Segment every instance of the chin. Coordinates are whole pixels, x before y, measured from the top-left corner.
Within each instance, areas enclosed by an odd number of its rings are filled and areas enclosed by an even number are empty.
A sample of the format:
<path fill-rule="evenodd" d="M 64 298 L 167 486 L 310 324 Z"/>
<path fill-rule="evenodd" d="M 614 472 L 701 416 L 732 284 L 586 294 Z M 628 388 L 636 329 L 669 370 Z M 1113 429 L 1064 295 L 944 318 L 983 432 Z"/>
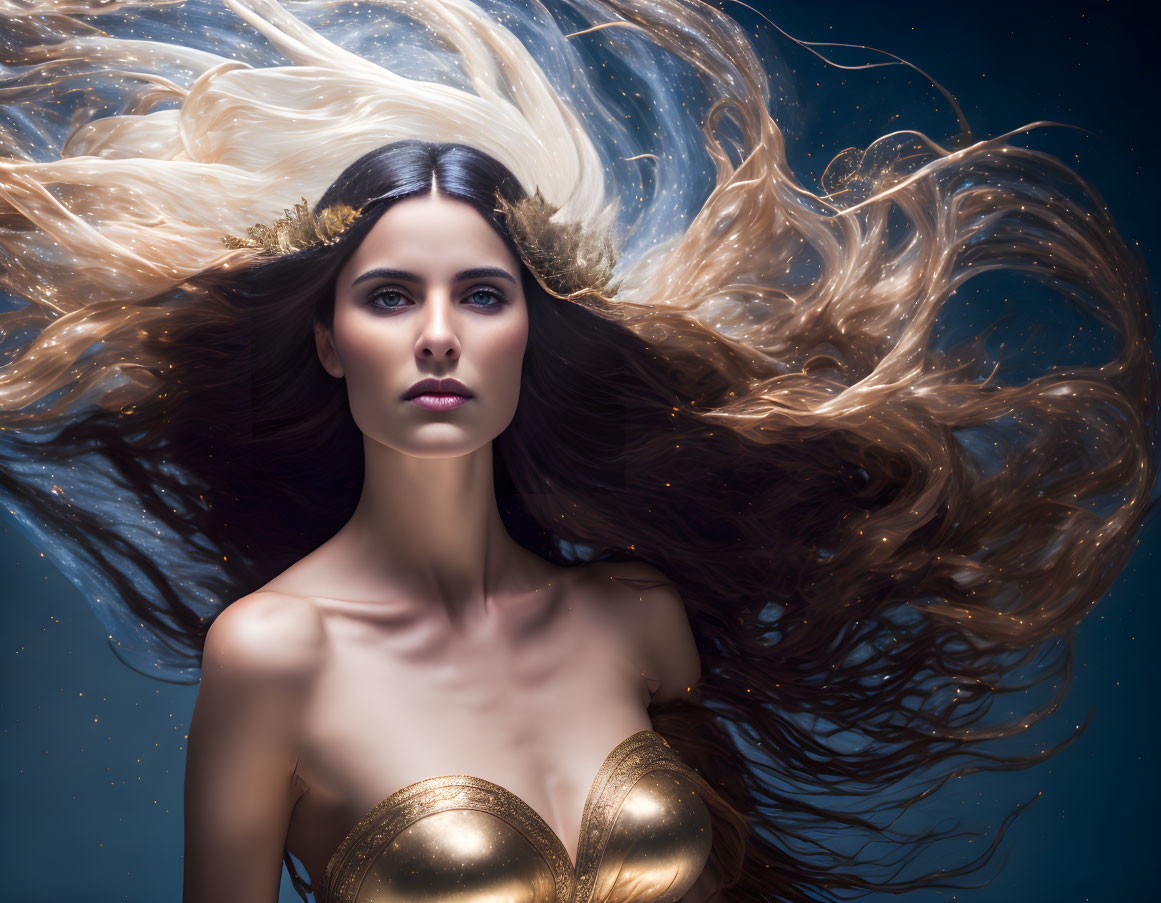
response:
<path fill-rule="evenodd" d="M 438 425 L 446 428 L 437 431 L 444 435 L 434 435 L 436 430 L 426 429 L 419 431 L 428 435 L 413 435 L 406 437 L 394 437 L 390 440 L 379 442 L 400 453 L 419 458 L 448 458 L 466 456 L 489 444 L 494 436 L 467 435 L 464 431 L 449 425 Z"/>

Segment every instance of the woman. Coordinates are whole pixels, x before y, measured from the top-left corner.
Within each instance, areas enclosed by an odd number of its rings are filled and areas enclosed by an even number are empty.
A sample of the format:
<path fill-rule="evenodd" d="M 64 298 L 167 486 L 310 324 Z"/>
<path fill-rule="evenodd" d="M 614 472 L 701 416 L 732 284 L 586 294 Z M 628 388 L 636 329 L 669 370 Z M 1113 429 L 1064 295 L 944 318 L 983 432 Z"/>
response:
<path fill-rule="evenodd" d="M 359 210 L 353 227 L 332 245 L 301 250 L 247 273 L 241 296 L 271 319 L 313 317 L 320 366 L 342 383 L 366 462 L 355 512 L 329 540 L 219 615 L 205 637 L 202 686 L 191 728 L 187 777 L 186 901 L 276 898 L 283 842 L 324 886 L 319 899 L 378 899 L 369 887 L 381 882 L 405 897 L 456 893 L 485 900 L 510 887 L 545 888 L 571 900 L 573 880 L 602 899 L 615 890 L 618 874 L 595 863 L 619 853 L 637 899 L 685 899 L 708 854 L 710 825 L 704 803 L 684 799 L 698 783 L 666 756 L 650 726 L 647 705 L 685 698 L 698 679 L 698 656 L 680 600 L 649 565 L 604 563 L 568 568 L 550 563 L 512 539 L 498 510 L 493 480 L 493 442 L 514 420 L 523 378 L 544 397 L 525 401 L 524 441 L 539 440 L 540 406 L 576 415 L 576 392 L 599 387 L 554 375 L 546 357 L 576 353 L 587 366 L 613 360 L 620 339 L 598 322 L 572 318 L 527 275 L 509 233 L 496 224 L 495 197 L 519 201 L 517 180 L 496 162 L 469 147 L 409 142 L 388 145 L 352 163 L 318 205 Z M 439 808 L 446 780 L 417 802 L 415 783 L 441 775 L 472 775 L 467 790 L 455 781 L 455 810 Z M 406 803 L 407 838 L 391 836 L 388 854 L 374 836 Z M 585 797 L 597 771 L 623 782 L 629 766 L 634 784 Z M 598 433 L 572 437 L 591 455 L 604 438 Z M 543 450 L 508 446 L 509 461 Z M 613 835 L 597 844 L 586 838 L 602 828 Z M 486 800 L 463 800 L 469 790 L 486 792 Z M 517 833 L 500 820 L 525 819 Z M 649 814 L 658 805 L 670 810 L 664 820 Z M 539 853 L 553 868 L 528 862 Z M 603 822 L 592 807 L 612 808 Z"/>
<path fill-rule="evenodd" d="M 509 861 L 533 851 L 554 865 L 543 881 L 523 866 L 451 869 L 456 890 L 487 893 L 481 882 L 514 879 L 523 894 L 623 893 L 645 836 L 667 837 L 669 854 L 644 899 L 805 899 L 811 894 L 944 883 L 983 865 L 997 842 L 937 873 L 893 874 L 891 855 L 858 857 L 844 846 L 864 831 L 911 857 L 941 838 L 885 819 L 976 763 L 1015 767 L 1043 757 L 990 753 L 985 741 L 1021 732 L 1059 700 L 999 718 L 988 709 L 1099 598 L 1127 556 L 1153 481 L 1155 375 L 1145 297 L 1131 257 L 1081 181 L 1049 158 L 993 140 L 946 152 L 905 135 L 881 143 L 821 199 L 793 183 L 765 103 L 765 76 L 739 28 L 695 3 L 581 5 L 594 28 L 656 44 L 655 69 L 633 60 L 658 96 L 666 96 L 665 59 L 682 58 L 712 89 L 706 136 L 717 185 L 689 229 L 659 241 L 681 204 L 682 170 L 663 152 L 621 249 L 634 263 L 615 269 L 604 234 L 621 215 L 603 201 L 602 149 L 638 149 L 612 126 L 584 116 L 587 80 L 577 77 L 568 104 L 504 28 L 469 6 L 435 4 L 406 11 L 460 54 L 462 83 L 406 83 L 341 52 L 270 3 L 230 4 L 303 70 L 258 69 L 197 53 L 94 36 L 63 20 L 26 25 L 74 35 L 56 53 L 26 49 L 25 96 L 97 70 L 136 82 L 123 114 L 75 127 L 68 107 L 18 146 L 27 160 L 5 167 L 7 288 L 37 304 L 5 324 L 45 328 L 3 374 L 5 428 L 53 437 L 6 458 L 4 490 L 60 530 L 171 662 L 208 655 L 191 743 L 187 897 L 270 897 L 284 838 L 315 882 L 376 861 L 375 880 L 419 874 L 417 892 L 432 893 L 447 836 L 471 836 L 482 850 L 493 820 L 380 856 L 376 804 L 410 782 L 458 773 L 493 802 L 463 811 L 521 810 L 533 839 L 497 847 Z M 955 357 L 930 346 L 938 310 L 973 273 L 1004 267 L 1044 272 L 1124 338 L 1113 362 L 1002 385 L 981 350 Z M 621 751 L 649 757 L 690 808 L 665 829 L 583 812 L 582 798 L 606 802 L 598 775 Z M 158 540 L 87 517 L 108 508 L 17 463 L 79 461 L 95 452 L 137 501 Z M 422 412 L 400 396 L 438 360 L 478 373 L 487 387 L 455 409 Z M 241 240 L 245 213 L 299 192 L 321 200 Z M 437 132 L 449 145 L 384 143 L 380 123 Z M 626 871 L 612 877 L 583 859 L 609 852 L 609 838 L 624 844 Z M 1067 674 L 1067 647 L 1033 675 L 1041 685 Z M 372 881 L 322 888 L 325 898 L 376 894 Z M 655 147 L 681 147 L 681 128 L 666 119 Z M 329 188 L 329 161 L 366 153 Z M 499 313 L 483 312 L 478 291 L 507 293 Z M 37 164 L 59 131 L 66 159 Z M 405 480 L 443 467 L 452 486 Z M 609 836 L 583 844 L 580 829 L 601 824 Z M 197 75 L 190 87 L 170 77 L 182 65 Z M 371 691 L 393 677 L 404 694 Z"/>

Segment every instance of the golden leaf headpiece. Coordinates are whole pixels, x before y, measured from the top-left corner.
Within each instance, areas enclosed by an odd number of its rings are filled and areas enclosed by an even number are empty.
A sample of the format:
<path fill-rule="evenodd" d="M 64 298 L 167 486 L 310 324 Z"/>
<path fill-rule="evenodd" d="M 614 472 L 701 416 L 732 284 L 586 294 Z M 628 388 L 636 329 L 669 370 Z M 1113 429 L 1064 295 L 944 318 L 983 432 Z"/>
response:
<path fill-rule="evenodd" d="M 535 194 L 514 203 L 498 196 L 495 212 L 503 218 L 524 263 L 541 286 L 554 297 L 570 300 L 591 295 L 609 301 L 619 287 L 612 280 L 618 256 L 610 236 L 590 232 L 577 222 L 553 222 L 551 218 L 558 210 L 537 190 Z M 345 204 L 332 205 L 317 213 L 312 212 L 306 198 L 270 225 L 257 224 L 247 229 L 244 237 L 226 235 L 220 240 L 230 249 L 252 248 L 273 256 L 295 253 L 314 246 L 334 244 L 362 212 Z"/>
<path fill-rule="evenodd" d="M 535 194 L 513 203 L 499 197 L 496 212 L 504 218 L 523 261 L 542 287 L 553 296 L 568 300 L 590 295 L 609 301 L 619 288 L 613 277 L 618 255 L 610 235 L 586 230 L 580 222 L 555 222 L 550 219 L 559 208 L 551 205 L 537 188 Z"/>
<path fill-rule="evenodd" d="M 345 204 L 332 205 L 317 214 L 312 211 L 306 199 L 302 198 L 291 210 L 285 210 L 283 216 L 269 225 L 257 224 L 247 229 L 244 237 L 229 235 L 222 237 L 221 242 L 229 249 L 251 248 L 276 256 L 298 252 L 317 245 L 330 245 L 335 243 L 359 215 L 359 211 Z"/>

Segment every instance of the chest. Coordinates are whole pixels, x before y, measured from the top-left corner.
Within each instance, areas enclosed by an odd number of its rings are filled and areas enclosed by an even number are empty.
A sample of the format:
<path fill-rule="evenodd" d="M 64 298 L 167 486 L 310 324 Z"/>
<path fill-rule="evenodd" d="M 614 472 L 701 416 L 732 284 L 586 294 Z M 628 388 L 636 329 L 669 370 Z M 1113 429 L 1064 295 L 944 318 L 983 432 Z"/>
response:
<path fill-rule="evenodd" d="M 568 851 L 558 834 L 520 796 L 488 781 L 465 775 L 435 777 L 398 790 L 368 813 L 345 838 L 325 868 L 317 896 L 320 903 L 417 903 L 437 899 L 453 899 L 469 903 L 501 900 L 534 903 L 676 903 L 694 883 L 707 861 L 712 840 L 709 813 L 701 794 L 705 786 L 653 730 L 641 730 L 621 741 L 603 760 L 586 797 L 575 854 Z"/>
<path fill-rule="evenodd" d="M 569 862 L 577 855 L 584 812 L 595 777 L 611 748 L 625 737 L 650 726 L 647 715 L 648 689 L 632 641 L 606 622 L 565 610 L 552 619 L 535 615 L 493 633 L 462 638 L 419 623 L 404 631 L 359 631 L 349 624 L 336 626 L 333 655 L 306 709 L 303 750 L 296 776 L 303 791 L 292 814 L 287 844 L 316 880 L 356 824 L 398 790 L 438 776 L 469 775 L 516 798 L 559 844 Z"/>

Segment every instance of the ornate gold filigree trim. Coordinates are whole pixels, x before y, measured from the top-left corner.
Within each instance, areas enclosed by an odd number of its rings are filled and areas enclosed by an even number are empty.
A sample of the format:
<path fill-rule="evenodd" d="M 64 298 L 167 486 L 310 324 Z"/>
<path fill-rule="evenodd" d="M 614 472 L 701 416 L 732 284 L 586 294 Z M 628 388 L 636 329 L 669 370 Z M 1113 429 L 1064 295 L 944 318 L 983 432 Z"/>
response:
<path fill-rule="evenodd" d="M 469 775 L 447 775 L 420 780 L 391 794 L 357 823 L 330 858 L 315 894 L 320 903 L 349 903 L 357 899 L 360 882 L 370 862 L 382 854 L 404 828 L 427 816 L 448 809 L 466 808 L 491 813 L 517 829 L 543 858 L 553 874 L 555 903 L 589 903 L 603 850 L 626 794 L 643 775 L 656 771 L 693 774 L 658 732 L 643 729 L 622 740 L 606 757 L 590 787 L 583 810 L 575 867 L 559 837 L 532 807 L 500 785 Z"/>

